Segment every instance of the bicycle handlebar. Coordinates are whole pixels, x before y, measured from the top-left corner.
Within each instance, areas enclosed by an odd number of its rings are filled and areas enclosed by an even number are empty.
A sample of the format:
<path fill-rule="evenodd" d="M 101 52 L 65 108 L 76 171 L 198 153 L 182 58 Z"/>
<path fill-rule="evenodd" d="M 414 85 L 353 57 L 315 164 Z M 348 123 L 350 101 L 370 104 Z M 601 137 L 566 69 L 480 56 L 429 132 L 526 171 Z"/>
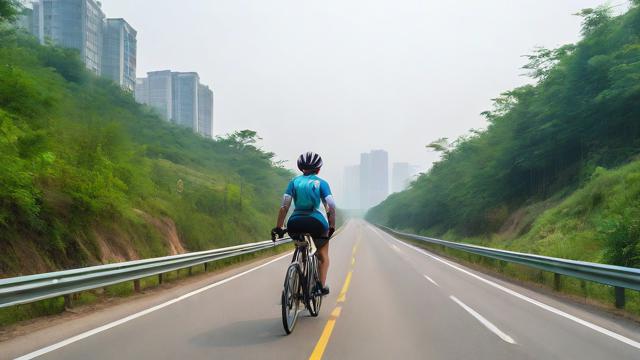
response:
<path fill-rule="evenodd" d="M 271 233 L 271 238 L 274 243 L 276 239 L 276 235 L 279 239 L 281 239 L 285 236 L 284 235 L 288 233 L 288 229 L 285 228 L 281 229 L 276 229 L 274 228 Z M 327 240 L 331 238 L 331 236 L 322 236 L 320 237 L 311 237 L 318 240 Z M 293 234 L 296 235 L 302 235 L 300 234 Z"/>

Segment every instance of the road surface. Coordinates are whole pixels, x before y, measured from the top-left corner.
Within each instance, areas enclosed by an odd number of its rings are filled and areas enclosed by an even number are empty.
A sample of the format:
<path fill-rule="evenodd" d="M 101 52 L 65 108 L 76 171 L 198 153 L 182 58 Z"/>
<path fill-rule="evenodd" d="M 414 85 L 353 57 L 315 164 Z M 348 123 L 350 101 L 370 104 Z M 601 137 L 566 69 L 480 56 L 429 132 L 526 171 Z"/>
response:
<path fill-rule="evenodd" d="M 30 341 L 23 341 L 25 358 L 62 359 L 422 359 L 640 359 L 640 330 L 636 324 L 613 318 L 504 282 L 425 252 L 397 240 L 363 221 L 351 220 L 330 243 L 331 267 L 328 281 L 332 292 L 325 299 L 318 319 L 302 315 L 292 335 L 285 336 L 282 326 L 279 300 L 285 271 L 290 257 L 286 255 L 145 310 L 62 339 L 51 339 L 48 347 L 29 348 Z M 35 344 L 43 340 L 35 333 L 29 335 Z"/>

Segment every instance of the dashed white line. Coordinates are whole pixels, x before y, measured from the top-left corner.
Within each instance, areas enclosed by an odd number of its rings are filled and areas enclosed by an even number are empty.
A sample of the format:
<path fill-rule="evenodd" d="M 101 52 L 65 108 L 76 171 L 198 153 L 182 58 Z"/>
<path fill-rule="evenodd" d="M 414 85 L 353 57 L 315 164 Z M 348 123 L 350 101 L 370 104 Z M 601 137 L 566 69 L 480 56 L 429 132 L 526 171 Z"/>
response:
<path fill-rule="evenodd" d="M 412 245 L 408 244 L 384 233 L 397 242 L 418 252 L 442 263 L 452 268 L 464 273 L 506 293 L 539 307 L 550 312 L 579 324 L 631 346 L 637 349 L 640 349 L 640 343 L 624 336 L 587 321 L 572 315 L 546 304 L 528 297 L 510 289 L 475 274 L 453 264 Z M 382 236 L 375 228 L 377 234 L 382 237 Z"/>
<path fill-rule="evenodd" d="M 439 287 L 439 284 L 438 283 L 428 276 L 423 274 L 424 277 L 430 282 L 435 285 Z"/>
<path fill-rule="evenodd" d="M 260 265 L 217 282 L 183 295 L 176 298 L 118 320 L 80 334 L 41 349 L 35 351 L 17 358 L 14 360 L 27 360 L 35 358 L 76 342 L 107 330 L 122 324 L 143 316 L 163 308 L 183 300 L 213 288 L 245 275 L 269 265 L 280 260 L 290 256 L 291 252 Z"/>
<path fill-rule="evenodd" d="M 493 324 L 481 315 L 465 304 L 454 296 L 450 296 L 450 299 L 457 303 L 460 306 L 470 314 L 475 317 L 478 321 L 488 329 L 499 337 L 504 341 L 511 344 L 517 344 L 510 336 L 503 332 Z"/>

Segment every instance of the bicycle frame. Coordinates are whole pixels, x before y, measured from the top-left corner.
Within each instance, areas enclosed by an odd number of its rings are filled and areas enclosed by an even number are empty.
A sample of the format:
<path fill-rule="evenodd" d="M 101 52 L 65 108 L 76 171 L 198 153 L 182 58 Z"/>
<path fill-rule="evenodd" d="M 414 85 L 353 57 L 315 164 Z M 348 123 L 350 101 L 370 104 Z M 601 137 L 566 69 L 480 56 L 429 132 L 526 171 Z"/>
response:
<path fill-rule="evenodd" d="M 309 271 L 309 261 L 310 257 L 315 255 L 316 249 L 315 245 L 310 235 L 304 233 L 301 240 L 294 239 L 295 249 L 291 264 L 298 264 L 300 279 L 306 279 Z M 304 302 L 308 301 L 310 290 L 306 281 L 300 281 L 303 285 L 303 290 Z"/>
<path fill-rule="evenodd" d="M 322 302 L 322 296 L 312 293 L 313 289 L 319 281 L 318 276 L 318 263 L 315 257 L 316 249 L 313 239 L 309 234 L 299 234 L 292 236 L 295 246 L 295 248 L 291 263 L 288 267 L 285 279 L 284 289 L 282 293 L 282 309 L 283 323 L 286 333 L 290 334 L 295 327 L 300 301 L 313 317 L 318 316 L 320 307 Z M 291 318 L 291 310 L 295 307 L 294 313 Z"/>

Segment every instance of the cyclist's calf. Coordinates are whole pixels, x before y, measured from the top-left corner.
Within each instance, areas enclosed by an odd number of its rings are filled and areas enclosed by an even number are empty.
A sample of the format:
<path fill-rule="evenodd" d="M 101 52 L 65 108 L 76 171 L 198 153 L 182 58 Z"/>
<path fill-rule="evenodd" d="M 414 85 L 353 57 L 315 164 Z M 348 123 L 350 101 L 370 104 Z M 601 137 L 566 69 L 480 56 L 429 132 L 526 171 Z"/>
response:
<path fill-rule="evenodd" d="M 326 284 L 326 279 L 330 261 L 329 258 L 329 243 L 327 243 L 322 247 L 316 250 L 316 254 L 319 264 L 319 276 L 323 286 Z"/>

